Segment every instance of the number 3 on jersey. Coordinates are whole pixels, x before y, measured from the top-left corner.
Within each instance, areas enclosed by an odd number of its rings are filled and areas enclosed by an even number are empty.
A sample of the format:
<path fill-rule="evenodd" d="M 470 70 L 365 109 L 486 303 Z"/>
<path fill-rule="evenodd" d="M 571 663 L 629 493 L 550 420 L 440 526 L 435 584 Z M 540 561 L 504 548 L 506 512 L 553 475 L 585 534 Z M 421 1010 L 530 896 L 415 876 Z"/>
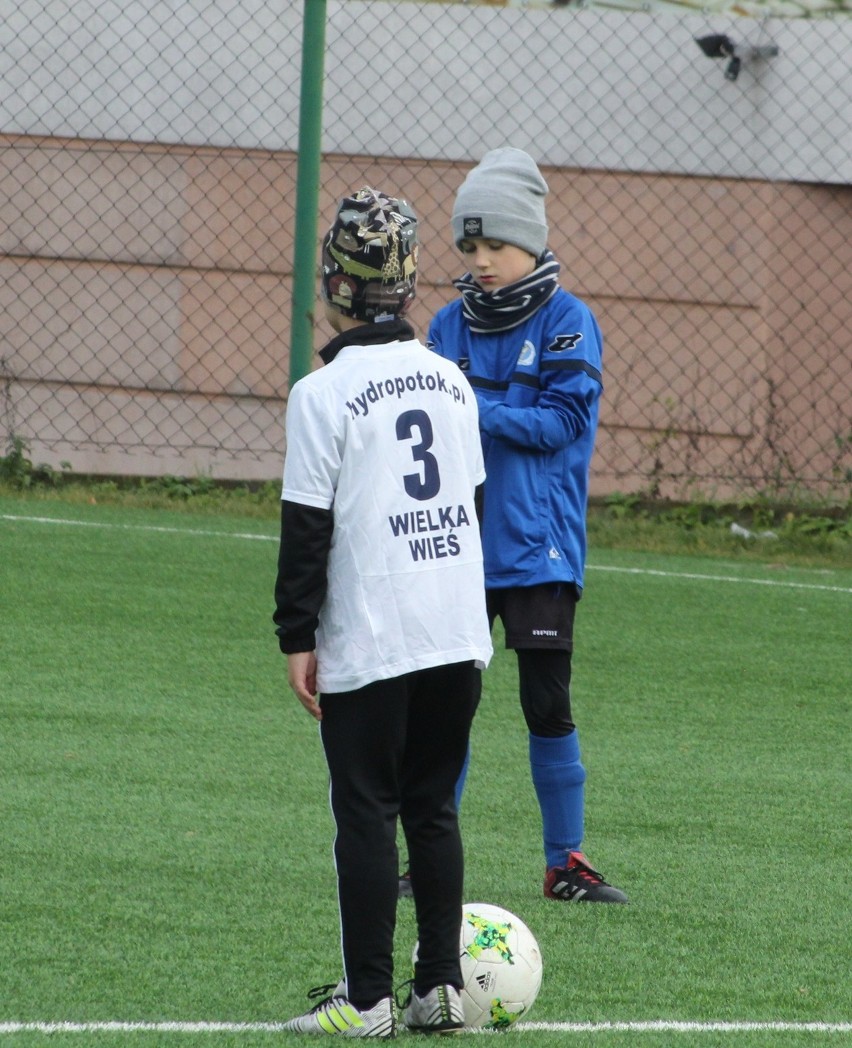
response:
<path fill-rule="evenodd" d="M 409 410 L 398 416 L 396 423 L 396 436 L 399 441 L 414 440 L 420 441 L 411 445 L 411 451 L 414 461 L 421 464 L 421 472 L 405 474 L 403 478 L 406 492 L 412 498 L 423 501 L 433 498 L 440 489 L 440 478 L 437 460 L 428 450 L 433 444 L 433 432 L 429 415 L 424 410 Z"/>

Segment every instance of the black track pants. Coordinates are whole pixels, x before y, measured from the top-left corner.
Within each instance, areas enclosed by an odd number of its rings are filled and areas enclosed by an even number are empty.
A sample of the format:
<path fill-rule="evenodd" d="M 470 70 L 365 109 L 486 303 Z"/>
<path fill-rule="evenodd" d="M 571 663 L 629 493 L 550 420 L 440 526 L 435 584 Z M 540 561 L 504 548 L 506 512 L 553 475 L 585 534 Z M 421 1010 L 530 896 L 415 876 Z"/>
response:
<path fill-rule="evenodd" d="M 368 1006 L 393 991 L 393 945 L 398 892 L 399 862 L 396 843 L 397 817 L 401 820 L 408 850 L 420 945 L 414 985 L 421 993 L 441 983 L 460 985 L 459 941 L 463 887 L 463 854 L 454 802 L 454 788 L 467 752 L 470 726 L 480 695 L 480 673 L 468 662 L 418 672 L 371 684 L 352 692 L 322 695 L 320 703 L 323 715 L 320 731 L 331 780 L 330 799 L 336 830 L 334 849 L 337 870 L 343 956 L 349 997 L 356 1006 Z"/>

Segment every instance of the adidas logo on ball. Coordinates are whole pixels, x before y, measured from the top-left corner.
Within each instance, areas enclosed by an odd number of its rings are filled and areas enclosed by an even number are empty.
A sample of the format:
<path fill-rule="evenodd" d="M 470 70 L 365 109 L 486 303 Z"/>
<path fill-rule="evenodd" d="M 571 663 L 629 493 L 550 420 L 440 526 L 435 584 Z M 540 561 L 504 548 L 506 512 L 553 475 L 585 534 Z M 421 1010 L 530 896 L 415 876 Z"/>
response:
<path fill-rule="evenodd" d="M 482 991 L 488 993 L 495 981 L 495 975 L 491 972 L 486 972 L 476 976 L 476 981 Z"/>

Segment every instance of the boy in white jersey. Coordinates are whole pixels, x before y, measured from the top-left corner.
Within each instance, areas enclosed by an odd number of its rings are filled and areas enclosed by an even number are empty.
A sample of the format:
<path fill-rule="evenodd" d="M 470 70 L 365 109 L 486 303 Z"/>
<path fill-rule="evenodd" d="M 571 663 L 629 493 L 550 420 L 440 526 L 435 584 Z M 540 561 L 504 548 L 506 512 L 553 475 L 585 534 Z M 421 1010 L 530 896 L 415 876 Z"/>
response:
<path fill-rule="evenodd" d="M 285 1025 L 294 1032 L 389 1037 L 397 1033 L 393 983 L 393 946 L 397 896 L 397 818 L 401 821 L 408 849 L 420 952 L 403 1021 L 409 1028 L 441 1032 L 461 1028 L 459 944 L 464 862 L 453 792 L 463 764 L 480 688 L 480 672 L 492 656 L 474 492 L 484 479 L 476 397 L 458 367 L 425 349 L 403 317 L 416 291 L 417 221 L 408 203 L 365 188 L 344 199 L 323 245 L 322 294 L 328 320 L 338 334 L 320 353 L 326 366 L 296 382 L 289 396 L 275 621 L 292 688 L 308 712 L 317 719 L 330 776 L 344 977 L 336 986 L 318 987 L 319 1005 Z"/>

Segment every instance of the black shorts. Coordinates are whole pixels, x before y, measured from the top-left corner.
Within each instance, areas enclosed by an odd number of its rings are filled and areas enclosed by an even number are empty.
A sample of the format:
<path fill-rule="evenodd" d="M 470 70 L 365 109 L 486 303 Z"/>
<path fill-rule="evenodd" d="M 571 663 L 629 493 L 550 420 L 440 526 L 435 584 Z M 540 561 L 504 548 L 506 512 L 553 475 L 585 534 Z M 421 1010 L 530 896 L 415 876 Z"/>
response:
<path fill-rule="evenodd" d="M 506 647 L 510 649 L 538 649 L 572 651 L 575 608 L 581 594 L 573 583 L 548 583 L 534 586 L 502 589 L 490 589 L 486 591 L 488 616 L 491 625 L 498 616 L 504 625 Z"/>

